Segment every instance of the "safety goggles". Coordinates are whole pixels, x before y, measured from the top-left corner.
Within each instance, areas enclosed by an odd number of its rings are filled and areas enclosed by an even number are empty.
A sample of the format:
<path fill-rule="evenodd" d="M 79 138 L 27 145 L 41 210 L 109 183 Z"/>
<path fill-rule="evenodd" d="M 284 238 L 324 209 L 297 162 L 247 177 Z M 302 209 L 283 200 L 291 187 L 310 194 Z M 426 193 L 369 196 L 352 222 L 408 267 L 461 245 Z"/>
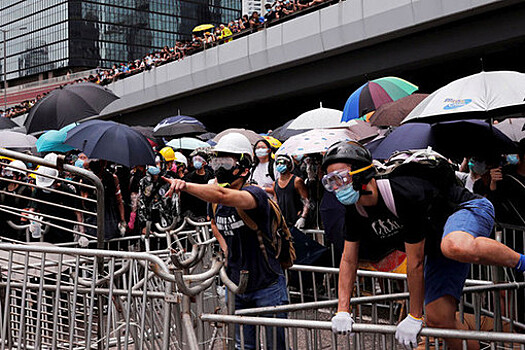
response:
<path fill-rule="evenodd" d="M 221 168 L 225 169 L 226 170 L 230 170 L 236 166 L 238 165 L 238 163 L 234 158 L 230 157 L 217 157 L 211 159 L 210 164 L 211 168 L 215 171 L 216 171 Z"/>
<path fill-rule="evenodd" d="M 289 163 L 290 162 L 286 159 L 279 159 L 274 163 L 277 165 L 288 165 Z"/>
<path fill-rule="evenodd" d="M 371 165 L 358 169 L 354 171 L 344 170 L 335 171 L 323 176 L 322 181 L 323 185 L 327 191 L 332 192 L 338 189 L 348 186 L 352 184 L 352 176 L 359 173 L 369 169 L 374 165 Z"/>

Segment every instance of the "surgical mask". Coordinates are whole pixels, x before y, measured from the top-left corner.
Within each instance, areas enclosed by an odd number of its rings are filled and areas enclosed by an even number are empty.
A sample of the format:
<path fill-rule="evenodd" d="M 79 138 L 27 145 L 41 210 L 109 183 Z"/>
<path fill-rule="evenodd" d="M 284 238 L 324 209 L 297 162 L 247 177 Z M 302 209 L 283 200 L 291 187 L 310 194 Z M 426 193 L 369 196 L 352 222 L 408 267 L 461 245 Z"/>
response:
<path fill-rule="evenodd" d="M 276 170 L 280 173 L 282 174 L 286 172 L 287 170 L 287 166 L 283 164 L 280 164 L 276 166 Z"/>
<path fill-rule="evenodd" d="M 339 189 L 335 192 L 336 197 L 339 201 L 341 203 L 344 205 L 351 205 L 356 204 L 360 197 L 360 193 L 354 189 L 352 185 L 348 185 Z"/>
<path fill-rule="evenodd" d="M 84 161 L 79 159 L 77 160 L 76 160 L 74 164 L 76 167 L 83 168 L 84 166 Z"/>
<path fill-rule="evenodd" d="M 267 9 L 268 14 L 270 11 L 271 13 L 271 9 Z"/>
<path fill-rule="evenodd" d="M 149 174 L 154 175 L 159 175 L 160 171 L 161 170 L 157 167 L 151 166 L 149 166 L 147 171 L 148 171 Z"/>
<path fill-rule="evenodd" d="M 487 172 L 487 168 L 485 162 L 483 161 L 470 161 L 468 165 L 469 165 L 469 169 L 473 171 L 475 173 L 479 175 L 482 175 L 486 173 Z"/>
<path fill-rule="evenodd" d="M 511 155 L 507 155 L 506 159 L 509 164 L 514 165 L 518 164 L 519 163 L 519 159 L 517 155 L 518 154 L 509 154 Z"/>
<path fill-rule="evenodd" d="M 268 155 L 270 150 L 266 148 L 257 148 L 255 151 L 256 156 L 259 157 L 263 157 Z"/>
<path fill-rule="evenodd" d="M 201 169 L 203 167 L 203 163 L 200 161 L 194 161 L 193 164 L 196 170 L 197 169 Z"/>
<path fill-rule="evenodd" d="M 302 154 L 298 154 L 293 156 L 297 162 L 301 162 L 304 157 L 304 155 Z"/>

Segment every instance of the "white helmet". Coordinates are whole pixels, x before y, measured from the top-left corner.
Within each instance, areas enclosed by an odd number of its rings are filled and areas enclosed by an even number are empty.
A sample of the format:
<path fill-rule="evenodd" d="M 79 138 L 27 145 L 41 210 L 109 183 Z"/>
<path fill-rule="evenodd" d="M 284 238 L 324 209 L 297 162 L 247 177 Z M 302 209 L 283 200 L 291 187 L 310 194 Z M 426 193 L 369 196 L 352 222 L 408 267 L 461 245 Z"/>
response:
<path fill-rule="evenodd" d="M 11 162 L 10 162 L 8 166 L 7 165 L 6 170 L 10 170 L 12 172 L 16 172 L 20 174 L 27 175 L 27 167 L 25 163 L 19 160 L 15 160 Z"/>
<path fill-rule="evenodd" d="M 226 153 L 243 155 L 248 157 L 250 162 L 254 161 L 253 160 L 253 148 L 248 138 L 240 133 L 230 133 L 220 138 L 216 145 L 214 146 L 213 150 L 218 153 Z"/>
<path fill-rule="evenodd" d="M 186 167 L 188 166 L 188 162 L 186 156 L 185 156 L 180 152 L 175 152 L 174 157 L 175 155 L 174 162 L 179 163 L 183 163 Z"/>
<path fill-rule="evenodd" d="M 43 166 L 40 166 L 37 171 L 36 181 L 36 185 L 40 187 L 49 187 L 54 183 L 55 179 L 44 176 L 42 175 L 46 175 L 56 177 L 59 175 L 59 171 L 56 169 Z"/>
<path fill-rule="evenodd" d="M 44 160 L 48 161 L 54 164 L 58 163 L 57 162 L 58 155 L 54 153 L 48 153 L 44 158 Z"/>

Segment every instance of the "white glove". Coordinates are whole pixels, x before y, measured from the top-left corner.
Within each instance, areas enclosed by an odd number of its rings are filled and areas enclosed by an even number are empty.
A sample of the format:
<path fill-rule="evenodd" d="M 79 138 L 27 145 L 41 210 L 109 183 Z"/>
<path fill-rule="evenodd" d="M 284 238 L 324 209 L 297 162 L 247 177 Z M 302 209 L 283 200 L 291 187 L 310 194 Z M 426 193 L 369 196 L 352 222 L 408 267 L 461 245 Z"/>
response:
<path fill-rule="evenodd" d="M 127 223 L 124 221 L 120 221 L 118 225 L 118 229 L 121 237 L 124 237 L 126 233 L 127 227 Z"/>
<path fill-rule="evenodd" d="M 294 226 L 295 228 L 299 229 L 303 229 L 305 226 L 306 221 L 305 218 L 301 217 L 296 221 L 296 222 Z"/>
<path fill-rule="evenodd" d="M 40 222 L 38 222 L 31 220 L 30 223 L 29 228 L 28 228 L 30 233 L 31 233 L 32 238 L 37 239 L 38 239 L 41 237 L 42 233 L 42 226 Z M 42 220 L 42 218 L 43 217 L 34 215 L 30 217 L 38 220 Z"/>
<path fill-rule="evenodd" d="M 354 321 L 351 315 L 347 312 L 337 312 L 335 316 L 331 319 L 332 325 L 332 329 L 333 333 L 347 335 L 345 334 L 353 335 L 352 330 L 353 325 Z"/>
<path fill-rule="evenodd" d="M 89 245 L 89 241 L 87 237 L 81 236 L 80 238 L 79 236 L 78 242 L 79 246 L 83 248 L 87 247 Z"/>
<path fill-rule="evenodd" d="M 399 343 L 405 347 L 405 349 L 410 349 L 417 348 L 418 344 L 418 340 L 417 339 L 418 335 L 421 330 L 423 325 L 423 320 L 415 318 L 409 314 L 402 322 L 398 324 L 396 331 L 395 336 Z"/>

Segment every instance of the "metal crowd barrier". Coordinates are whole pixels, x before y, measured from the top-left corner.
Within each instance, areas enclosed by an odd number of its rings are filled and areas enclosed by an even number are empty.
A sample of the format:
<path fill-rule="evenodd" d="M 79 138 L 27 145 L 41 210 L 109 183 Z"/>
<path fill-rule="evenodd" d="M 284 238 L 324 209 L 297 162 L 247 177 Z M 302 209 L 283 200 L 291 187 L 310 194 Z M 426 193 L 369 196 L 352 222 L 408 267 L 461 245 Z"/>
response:
<path fill-rule="evenodd" d="M 31 241 L 53 241 L 57 235 L 49 233 L 46 237 L 47 231 L 53 231 L 59 235 L 70 235 L 77 240 L 81 237 L 97 240 L 97 247 L 102 249 L 104 242 L 104 188 L 100 179 L 91 172 L 68 164 L 64 164 L 64 158 L 59 155 L 55 163 L 42 158 L 0 148 L 0 156 L 10 160 L 20 160 L 24 162 L 59 170 L 59 176 L 40 174 L 36 170 L 18 168 L 14 166 L 8 166 L 9 163 L 0 163 L 0 173 L 6 169 L 23 171 L 30 175 L 53 180 L 68 187 L 68 190 L 54 186 L 46 187 L 37 186 L 35 181 L 31 180 L 27 182 L 14 180 L 0 175 L 0 184 L 15 184 L 22 188 L 30 188 L 33 194 L 21 194 L 15 191 L 10 191 L 5 187 L 0 188 L 0 195 L 11 198 L 20 202 L 26 202 L 46 208 L 45 211 L 34 210 L 25 206 L 14 206 L 0 203 L 0 214 L 11 216 L 9 224 L 13 231 L 19 231 L 19 239 L 13 238 L 3 240 L 21 243 Z M 29 233 L 24 237 L 29 227 L 31 222 L 42 225 L 42 233 L 39 237 L 31 238 Z M 39 195 L 43 191 L 54 194 L 57 201 L 50 201 Z M 68 218 L 55 215 L 56 210 L 69 213 Z M 83 179 L 76 181 L 64 178 L 66 173 L 78 179 Z M 91 197 L 82 196 L 81 191 L 88 191 L 92 193 Z M 89 209 L 85 206 L 96 207 L 96 209 Z M 0 236 L 4 236 L 4 232 L 0 232 Z M 93 234 L 86 233 L 87 230 Z"/>

